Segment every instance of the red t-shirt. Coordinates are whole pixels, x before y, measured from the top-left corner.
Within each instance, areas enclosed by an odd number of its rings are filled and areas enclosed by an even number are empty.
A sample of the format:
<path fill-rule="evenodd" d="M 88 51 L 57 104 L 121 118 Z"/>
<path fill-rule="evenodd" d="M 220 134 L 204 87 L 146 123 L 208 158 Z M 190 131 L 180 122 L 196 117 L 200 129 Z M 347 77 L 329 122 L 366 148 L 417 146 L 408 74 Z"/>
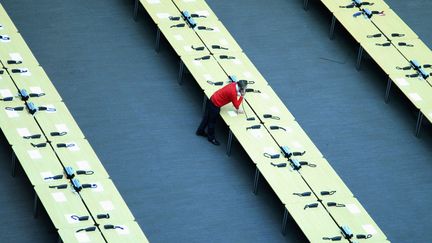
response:
<path fill-rule="evenodd" d="M 221 107 L 231 102 L 232 102 L 235 108 L 238 109 L 243 99 L 242 95 L 237 101 L 237 96 L 236 83 L 233 82 L 225 86 L 214 93 L 210 98 L 214 105 L 218 107 Z"/>

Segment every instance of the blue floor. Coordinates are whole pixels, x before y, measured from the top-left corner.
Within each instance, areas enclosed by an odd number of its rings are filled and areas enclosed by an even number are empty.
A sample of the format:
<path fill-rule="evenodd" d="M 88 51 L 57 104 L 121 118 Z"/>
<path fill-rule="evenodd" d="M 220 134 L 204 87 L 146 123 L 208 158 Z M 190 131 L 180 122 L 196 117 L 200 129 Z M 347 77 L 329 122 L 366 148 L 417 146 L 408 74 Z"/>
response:
<path fill-rule="evenodd" d="M 154 51 L 155 25 L 143 12 L 136 23 L 132 18 L 132 0 L 111 0 L 99 1 L 1 0 L 4 6 L 39 61 L 53 82 L 115 183 L 149 240 L 153 242 L 302 242 L 306 240 L 294 222 L 290 220 L 286 237 L 280 234 L 283 207 L 269 187 L 263 182 L 257 197 L 252 192 L 254 166 L 237 143 L 230 158 L 225 155 L 224 146 L 216 147 L 193 134 L 200 120 L 202 93 L 189 75 L 181 87 L 177 83 L 178 59 L 167 43 L 163 41 L 160 54 Z M 341 28 L 337 28 L 335 41 L 327 39 L 331 14 L 317 1 L 310 1 L 310 11 L 303 11 L 303 0 L 277 0 L 261 1 L 235 0 L 230 1 L 208 0 L 209 4 L 315 143 L 376 222 L 392 242 L 432 242 L 432 215 L 430 190 L 432 186 L 432 126 L 426 123 L 419 139 L 413 136 L 417 113 L 398 90 L 392 90 L 390 104 L 383 103 L 387 78 L 371 59 L 365 58 L 360 73 L 354 68 L 357 46 L 350 36 Z M 43 212 L 37 220 L 32 218 L 33 192 L 23 171 L 15 179 L 10 176 L 10 148 L 4 143 L 0 144 L 0 178 L 3 185 L 0 189 L 0 222 L 9 226 L 0 228 L 1 242 L 55 242 L 57 236 L 48 217 Z M 386 0 L 430 48 L 432 40 L 429 21 L 432 2 L 424 0 Z M 222 121 L 218 126 L 217 136 L 225 146 L 227 130 Z M 267 21 L 259 21 L 263 15 Z"/>

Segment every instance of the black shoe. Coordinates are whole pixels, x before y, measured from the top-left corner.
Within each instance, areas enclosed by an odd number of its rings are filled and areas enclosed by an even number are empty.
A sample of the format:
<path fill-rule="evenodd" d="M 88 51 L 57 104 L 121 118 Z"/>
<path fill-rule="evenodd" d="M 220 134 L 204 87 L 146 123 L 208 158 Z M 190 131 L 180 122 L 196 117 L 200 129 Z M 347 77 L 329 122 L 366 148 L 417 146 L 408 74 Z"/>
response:
<path fill-rule="evenodd" d="M 209 139 L 208 141 L 214 145 L 219 146 L 220 144 L 216 139 L 212 139 L 212 140 Z"/>
<path fill-rule="evenodd" d="M 208 136 L 206 132 L 205 131 L 201 131 L 197 130 L 196 133 L 197 136 L 207 137 Z"/>

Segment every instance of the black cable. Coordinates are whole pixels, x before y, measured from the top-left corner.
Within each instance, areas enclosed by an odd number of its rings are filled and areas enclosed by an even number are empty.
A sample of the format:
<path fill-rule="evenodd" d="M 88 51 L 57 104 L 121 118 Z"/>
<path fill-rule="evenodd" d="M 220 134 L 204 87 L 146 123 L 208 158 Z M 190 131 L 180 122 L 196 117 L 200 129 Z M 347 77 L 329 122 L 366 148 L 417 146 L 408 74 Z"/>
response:
<path fill-rule="evenodd" d="M 382 34 L 381 33 L 377 33 L 379 34 L 367 35 L 367 38 L 377 38 L 382 36 Z"/>
<path fill-rule="evenodd" d="M 180 17 L 176 16 L 169 16 L 168 19 L 172 21 L 176 21 L 180 20 Z"/>
<path fill-rule="evenodd" d="M 314 167 L 312 168 L 316 167 L 316 164 L 310 163 L 306 161 L 299 161 L 300 165 L 305 166 Z"/>
<path fill-rule="evenodd" d="M 64 143 L 60 143 L 56 145 L 58 149 L 59 148 L 68 148 L 73 147 L 76 145 L 72 143 L 68 144 Z"/>
<path fill-rule="evenodd" d="M 237 59 L 233 56 L 223 55 L 220 55 L 219 58 L 222 59 Z"/>
<path fill-rule="evenodd" d="M 271 158 L 272 159 L 276 159 L 280 157 L 280 154 L 270 154 L 265 152 L 264 154 L 263 152 L 264 157 Z"/>
<path fill-rule="evenodd" d="M 170 28 L 178 28 L 185 27 L 185 23 L 180 23 L 182 24 L 171 25 Z"/>
<path fill-rule="evenodd" d="M 335 189 L 334 191 L 321 191 L 320 193 L 322 196 L 327 195 L 334 195 L 332 194 L 336 193 Z"/>
<path fill-rule="evenodd" d="M 198 47 L 194 47 L 192 44 L 191 48 L 194 50 L 198 51 L 202 51 L 206 48 L 204 46 Z"/>
<path fill-rule="evenodd" d="M 67 187 L 67 184 L 61 184 L 59 185 L 49 186 L 49 188 L 64 189 L 68 188 Z"/>
<path fill-rule="evenodd" d="M 230 50 L 228 48 L 220 46 L 221 45 L 211 45 L 211 48 L 213 49 L 217 49 Z"/>
<path fill-rule="evenodd" d="M 6 110 L 13 111 L 23 111 L 24 109 L 24 107 L 22 106 L 18 106 L 20 107 L 5 107 Z"/>
<path fill-rule="evenodd" d="M 76 231 L 76 233 L 83 231 L 89 232 L 97 230 L 96 229 L 96 227 L 94 226 L 90 226 L 92 227 L 83 228 Z"/>
<path fill-rule="evenodd" d="M 306 204 L 304 208 L 304 210 L 308 208 L 314 208 L 318 207 L 318 203 L 312 203 L 310 204 Z"/>
<path fill-rule="evenodd" d="M 293 193 L 293 195 L 296 195 L 300 197 L 306 197 L 311 195 L 311 192 L 305 192 L 301 193 Z"/>
<path fill-rule="evenodd" d="M 272 125 L 271 127 L 270 125 L 270 130 L 279 130 L 280 129 L 285 131 L 287 130 L 283 127 L 278 126 L 274 125 Z"/>
<path fill-rule="evenodd" d="M 207 83 L 212 84 L 210 85 L 221 86 L 225 83 L 223 81 L 219 81 L 215 82 L 208 80 L 207 79 Z"/>
<path fill-rule="evenodd" d="M 67 134 L 67 132 L 51 132 L 50 135 L 53 136 L 63 136 Z"/>
<path fill-rule="evenodd" d="M 389 42 L 385 43 L 381 43 L 383 44 L 379 43 L 377 43 L 374 45 L 381 46 L 385 46 L 386 47 L 391 45 L 391 43 Z"/>
<path fill-rule="evenodd" d="M 208 55 L 205 56 L 193 59 L 196 60 L 206 60 L 210 59 L 210 56 Z"/>
<path fill-rule="evenodd" d="M 280 163 L 276 164 L 272 162 L 271 161 L 271 165 L 273 165 L 273 166 L 281 168 L 282 167 L 286 167 L 287 163 Z"/>
<path fill-rule="evenodd" d="M 337 236 L 333 237 L 324 237 L 321 239 L 325 240 L 338 241 L 342 240 L 342 237 L 340 236 Z"/>
<path fill-rule="evenodd" d="M 35 135 L 23 136 L 24 139 L 37 139 L 41 138 L 41 134 L 33 134 Z"/>
<path fill-rule="evenodd" d="M 213 31 L 214 29 L 209 27 L 203 26 L 198 26 L 197 29 L 200 30 Z"/>
<path fill-rule="evenodd" d="M 268 118 L 276 120 L 280 120 L 280 117 L 271 115 L 272 114 L 264 114 L 263 116 L 264 118 Z"/>
<path fill-rule="evenodd" d="M 409 47 L 413 47 L 415 46 L 411 44 L 407 44 L 406 42 L 398 42 L 398 46 L 405 46 Z"/>
<path fill-rule="evenodd" d="M 41 143 L 37 144 L 31 143 L 32 146 L 36 148 L 41 148 L 46 147 L 47 143 Z"/>
<path fill-rule="evenodd" d="M 363 234 L 360 234 L 356 235 L 356 238 L 359 239 L 368 239 L 372 237 L 372 234 L 366 234 L 368 235 Z"/>
<path fill-rule="evenodd" d="M 0 100 L 5 101 L 12 101 L 14 97 L 3 97 L 5 98 L 1 98 Z"/>
<path fill-rule="evenodd" d="M 253 129 L 260 129 L 261 127 L 261 125 L 252 125 L 254 126 L 246 127 L 246 130 Z"/>
<path fill-rule="evenodd" d="M 90 171 L 89 169 L 89 171 L 83 170 L 77 170 L 76 173 L 78 175 L 90 175 L 94 174 L 94 171 Z"/>
<path fill-rule="evenodd" d="M 345 204 L 341 204 L 334 202 L 327 202 L 327 206 L 330 207 L 345 207 L 346 205 Z"/>

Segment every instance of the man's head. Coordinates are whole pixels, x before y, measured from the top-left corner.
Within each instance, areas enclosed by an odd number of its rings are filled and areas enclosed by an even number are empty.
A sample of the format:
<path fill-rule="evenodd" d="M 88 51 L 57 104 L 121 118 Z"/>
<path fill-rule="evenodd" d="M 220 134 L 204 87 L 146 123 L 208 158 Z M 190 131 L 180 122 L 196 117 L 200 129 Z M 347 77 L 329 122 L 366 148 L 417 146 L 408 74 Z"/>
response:
<path fill-rule="evenodd" d="M 247 84 L 248 84 L 246 80 L 239 80 L 237 83 L 237 84 L 239 88 L 239 90 L 242 96 L 244 96 L 246 90 Z"/>

